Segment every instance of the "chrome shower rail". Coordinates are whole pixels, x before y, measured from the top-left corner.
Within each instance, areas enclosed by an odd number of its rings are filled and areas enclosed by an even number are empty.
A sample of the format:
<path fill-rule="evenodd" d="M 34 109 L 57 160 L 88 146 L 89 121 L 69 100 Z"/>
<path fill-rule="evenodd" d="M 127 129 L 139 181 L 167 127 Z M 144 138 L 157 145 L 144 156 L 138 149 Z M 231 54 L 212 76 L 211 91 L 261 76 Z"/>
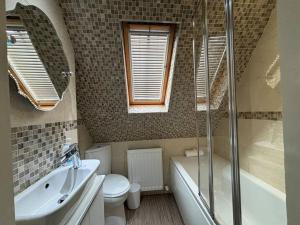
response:
<path fill-rule="evenodd" d="M 231 151 L 231 165 L 232 187 L 233 216 L 234 225 L 242 225 L 241 208 L 240 180 L 239 156 L 238 143 L 238 135 L 237 114 L 235 80 L 235 69 L 234 46 L 234 25 L 233 4 L 233 0 L 224 0 L 225 6 L 225 22 L 226 30 L 227 60 L 228 80 L 229 114 L 230 139 Z"/>
<path fill-rule="evenodd" d="M 197 81 L 196 64 L 197 66 L 196 59 L 196 55 L 195 38 L 195 34 L 193 34 L 193 43 L 192 41 L 193 47 L 193 59 L 194 71 L 193 69 L 194 77 L 194 86 L 195 84 L 194 91 L 194 97 L 195 109 L 196 127 L 197 148 L 198 160 L 198 164 L 199 165 L 200 164 L 199 155 L 200 157 L 199 152 L 200 145 L 199 140 L 199 125 L 197 121 L 197 87 L 196 83 Z M 198 170 L 197 172 L 198 178 L 198 194 L 201 195 L 200 188 L 200 167 L 198 166 Z M 193 21 L 193 32 L 196 33 L 194 32 L 195 28 L 195 21 Z"/>
<path fill-rule="evenodd" d="M 209 201 L 210 213 L 213 219 L 214 219 L 214 193 L 213 172 L 213 164 L 212 137 L 210 107 L 210 84 L 209 63 L 208 49 L 209 45 L 208 29 L 207 4 L 207 0 L 203 0 L 202 3 L 202 10 L 203 28 L 202 26 L 203 34 L 204 57 L 205 73 L 204 71 L 206 82 L 206 90 L 207 120 L 206 122 L 207 126 L 207 142 L 209 158 Z"/>
<path fill-rule="evenodd" d="M 236 100 L 235 77 L 234 41 L 234 27 L 233 4 L 233 0 L 224 0 L 225 16 L 226 40 L 227 72 L 228 70 L 228 96 L 229 100 L 228 104 L 229 114 L 230 139 L 231 153 L 231 174 L 233 213 L 233 225 L 242 225 L 241 205 L 240 182 L 239 152 L 238 147 L 237 111 Z M 206 81 L 207 113 L 207 136 L 209 160 L 209 211 L 212 218 L 217 224 L 218 222 L 215 217 L 214 206 L 214 193 L 213 170 L 213 153 L 212 138 L 211 121 L 210 98 L 209 54 L 208 49 L 209 45 L 207 0 L 202 0 L 202 27 L 203 35 L 204 63 L 205 66 L 204 73 Z M 194 57 L 194 75 L 196 75 L 195 67 L 196 63 Z M 195 54 L 195 49 L 194 49 L 194 56 Z M 199 190 L 201 196 L 201 189 L 200 191 Z M 200 176 L 199 172 L 198 176 Z"/>

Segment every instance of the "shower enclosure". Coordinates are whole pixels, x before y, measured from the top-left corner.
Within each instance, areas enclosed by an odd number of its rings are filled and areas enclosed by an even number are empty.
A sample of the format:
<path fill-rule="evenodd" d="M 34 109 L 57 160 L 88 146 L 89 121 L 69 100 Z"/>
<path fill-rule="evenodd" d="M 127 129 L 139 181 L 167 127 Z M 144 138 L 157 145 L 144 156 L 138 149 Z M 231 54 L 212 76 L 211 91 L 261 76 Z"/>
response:
<path fill-rule="evenodd" d="M 249 1 L 219 0 L 203 0 L 196 3 L 193 26 L 194 30 L 193 50 L 194 60 L 195 94 L 195 104 L 197 123 L 198 153 L 198 180 L 199 196 L 206 210 L 216 225 L 287 225 L 285 201 L 282 114 L 279 55 L 277 47 L 276 16 L 276 0 Z M 205 150 L 200 143 L 204 136 L 207 140 Z"/>

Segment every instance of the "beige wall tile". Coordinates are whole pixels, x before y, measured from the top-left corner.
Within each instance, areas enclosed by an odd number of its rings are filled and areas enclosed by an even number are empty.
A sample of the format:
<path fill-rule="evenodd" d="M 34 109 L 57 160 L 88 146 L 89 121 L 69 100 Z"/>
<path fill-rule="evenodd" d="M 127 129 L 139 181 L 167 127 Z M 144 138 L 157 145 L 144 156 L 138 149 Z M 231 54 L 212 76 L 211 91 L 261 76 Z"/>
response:
<path fill-rule="evenodd" d="M 283 138 L 282 121 L 258 120 L 253 120 L 239 119 L 238 122 L 239 127 L 238 131 L 239 137 L 240 167 L 250 173 L 258 177 L 278 189 L 284 192 L 285 190 L 284 175 L 284 157 Z M 222 119 L 221 125 L 217 130 L 214 137 L 214 145 L 215 153 L 226 159 L 230 159 L 230 150 L 228 135 L 224 130 L 228 130 L 228 119 Z M 221 133 L 217 131 L 222 130 Z"/>
<path fill-rule="evenodd" d="M 270 19 L 265 29 L 263 34 L 258 42 L 256 47 L 252 54 L 251 58 L 245 71 L 240 82 L 237 87 L 237 95 L 238 111 L 244 112 L 251 111 L 253 112 L 258 111 L 282 111 L 281 82 L 274 89 L 267 85 L 266 78 L 265 76 L 268 69 L 279 53 L 278 51 L 277 36 L 277 31 L 276 10 L 274 10 L 271 15 Z"/>
<path fill-rule="evenodd" d="M 283 126 L 282 121 L 267 120 L 259 119 L 238 119 L 239 148 L 240 156 L 240 167 L 278 189 L 284 192 L 285 190 L 283 132 Z M 259 112 L 263 111 L 267 112 L 282 111 L 281 81 L 277 87 L 273 89 L 267 85 L 265 77 L 266 72 L 278 53 L 277 42 L 276 12 L 274 11 L 271 16 L 269 21 L 262 36 L 258 42 L 256 49 L 252 53 L 251 59 L 238 86 L 237 90 L 238 112 Z M 218 127 L 214 133 L 214 144 L 216 153 L 226 159 L 230 159 L 230 155 L 228 118 L 223 118 L 220 122 Z"/>

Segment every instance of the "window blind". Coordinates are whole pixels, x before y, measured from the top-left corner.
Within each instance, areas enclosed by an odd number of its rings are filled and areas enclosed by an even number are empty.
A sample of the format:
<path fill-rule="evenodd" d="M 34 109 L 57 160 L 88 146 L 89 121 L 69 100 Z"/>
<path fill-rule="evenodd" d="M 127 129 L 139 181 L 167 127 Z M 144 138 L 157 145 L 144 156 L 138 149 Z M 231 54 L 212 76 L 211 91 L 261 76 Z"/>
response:
<path fill-rule="evenodd" d="M 225 53 L 226 40 L 226 36 L 217 36 L 215 37 L 210 37 L 208 43 L 208 50 L 209 70 L 209 74 L 210 84 L 212 87 L 213 81 L 214 81 L 219 69 L 221 63 Z M 204 52 L 204 48 L 202 44 L 202 46 L 200 56 L 200 60 L 198 66 L 196 77 L 197 98 L 202 98 L 206 97 L 206 78 L 205 69 Z"/>
<path fill-rule="evenodd" d="M 54 102 L 60 100 L 54 86 L 47 72 L 34 47 L 26 30 L 22 30 L 18 29 L 14 30 L 10 29 L 7 29 L 7 36 L 8 40 L 7 45 L 7 50 L 8 60 L 10 67 L 22 83 L 22 84 L 31 95 L 36 102 Z"/>
<path fill-rule="evenodd" d="M 175 28 L 175 24 L 143 23 L 139 23 L 123 22 L 123 30 L 125 62 L 127 80 L 129 105 L 164 105 L 167 92 L 170 71 L 170 67 L 173 49 Z"/>
<path fill-rule="evenodd" d="M 131 64 L 131 68 L 132 72 L 131 76 L 132 82 L 132 93 L 133 101 L 160 101 L 162 98 L 163 85 L 166 66 L 166 61 L 169 33 L 167 32 L 154 32 L 134 31 L 130 31 L 129 36 L 130 42 Z"/>

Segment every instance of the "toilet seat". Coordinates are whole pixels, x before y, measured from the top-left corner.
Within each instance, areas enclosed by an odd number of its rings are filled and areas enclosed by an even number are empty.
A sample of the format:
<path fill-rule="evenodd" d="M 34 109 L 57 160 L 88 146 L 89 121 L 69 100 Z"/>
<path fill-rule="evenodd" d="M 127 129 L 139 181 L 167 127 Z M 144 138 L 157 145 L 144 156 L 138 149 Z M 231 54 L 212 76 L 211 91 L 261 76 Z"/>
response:
<path fill-rule="evenodd" d="M 104 198 L 116 198 L 121 196 L 125 194 L 129 191 L 130 187 L 130 184 L 127 178 L 121 175 L 115 174 L 110 174 L 106 176 L 103 185 L 103 190 Z"/>

